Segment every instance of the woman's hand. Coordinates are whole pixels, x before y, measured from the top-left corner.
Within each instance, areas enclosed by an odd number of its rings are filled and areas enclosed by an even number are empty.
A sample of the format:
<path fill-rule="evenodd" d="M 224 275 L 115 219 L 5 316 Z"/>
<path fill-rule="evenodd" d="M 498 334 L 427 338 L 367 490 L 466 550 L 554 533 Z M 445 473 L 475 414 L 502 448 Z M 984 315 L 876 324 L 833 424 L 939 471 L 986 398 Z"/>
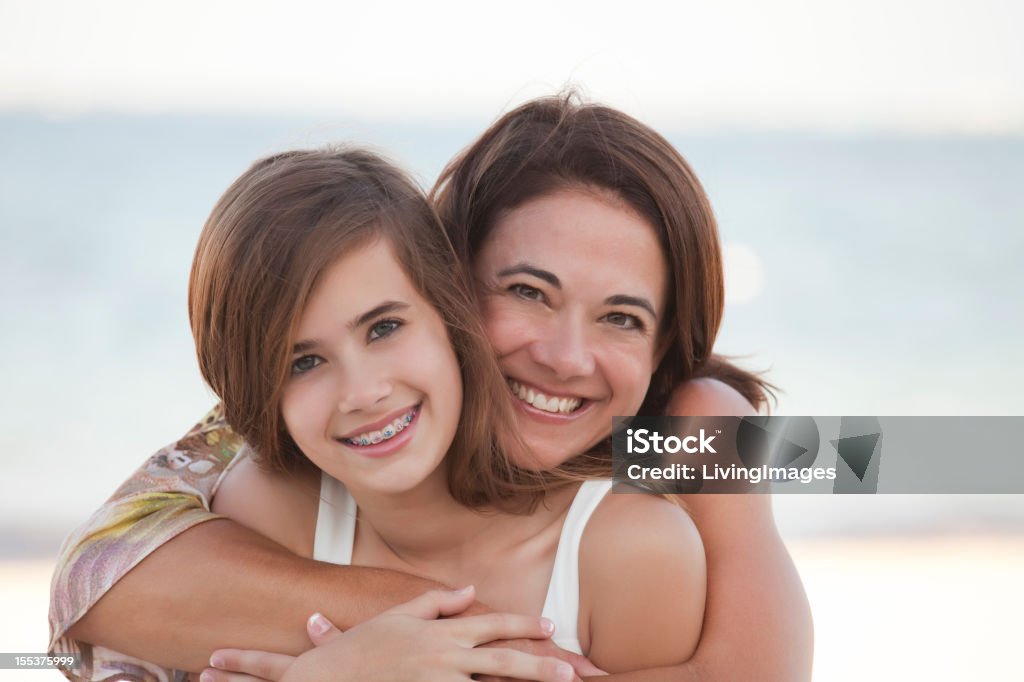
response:
<path fill-rule="evenodd" d="M 550 621 L 534 617 L 497 613 L 454 619 L 437 619 L 460 613 L 473 602 L 475 591 L 470 587 L 455 592 L 432 591 L 342 633 L 318 613 L 309 619 L 307 630 L 315 648 L 297 657 L 271 653 L 228 649 L 215 652 L 210 661 L 217 666 L 203 671 L 202 682 L 242 682 L 260 680 L 279 682 L 317 682 L 322 681 L 401 682 L 469 680 L 474 673 L 542 682 L 569 682 L 576 677 L 571 665 L 553 658 L 537 656 L 509 649 L 474 647 L 498 639 L 547 639 L 554 632 Z"/>

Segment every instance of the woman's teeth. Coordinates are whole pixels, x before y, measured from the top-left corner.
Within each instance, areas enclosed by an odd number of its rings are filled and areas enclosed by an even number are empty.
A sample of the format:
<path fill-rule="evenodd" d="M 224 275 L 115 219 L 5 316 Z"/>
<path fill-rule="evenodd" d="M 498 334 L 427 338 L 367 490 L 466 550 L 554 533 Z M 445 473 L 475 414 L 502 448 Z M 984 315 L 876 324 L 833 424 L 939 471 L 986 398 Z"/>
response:
<path fill-rule="evenodd" d="M 363 446 L 376 444 L 390 439 L 405 429 L 411 422 L 416 414 L 416 409 L 412 409 L 406 414 L 397 418 L 391 423 L 379 430 L 371 431 L 352 438 L 346 438 L 340 439 L 346 444 L 358 446 Z"/>
<path fill-rule="evenodd" d="M 547 412 L 567 414 L 576 410 L 582 402 L 580 398 L 558 397 L 549 397 L 544 394 L 524 386 L 515 380 L 509 379 L 508 383 L 513 393 L 521 400 L 536 408 Z"/>

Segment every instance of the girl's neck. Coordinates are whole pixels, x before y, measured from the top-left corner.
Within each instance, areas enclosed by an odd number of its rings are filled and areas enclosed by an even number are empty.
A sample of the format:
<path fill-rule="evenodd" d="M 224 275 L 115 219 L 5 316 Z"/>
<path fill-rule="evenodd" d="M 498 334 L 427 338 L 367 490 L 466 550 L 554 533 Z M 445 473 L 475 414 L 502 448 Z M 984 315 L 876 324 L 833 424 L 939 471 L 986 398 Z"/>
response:
<path fill-rule="evenodd" d="M 380 543 L 411 572 L 427 575 L 444 575 L 452 579 L 465 570 L 473 571 L 469 564 L 484 557 L 500 556 L 534 537 L 542 529 L 562 515 L 575 487 L 550 495 L 532 515 L 519 515 L 488 509 L 471 509 L 457 502 L 450 494 L 447 484 L 447 472 L 443 465 L 416 488 L 399 494 L 386 494 L 373 491 L 351 491 L 358 507 L 358 543 Z"/>
<path fill-rule="evenodd" d="M 395 494 L 358 490 L 352 492 L 357 504 L 360 533 L 372 533 L 400 559 L 412 565 L 433 561 L 440 556 L 449 556 L 466 544 L 467 539 L 478 535 L 488 522 L 488 516 L 459 504 L 451 495 L 447 487 L 446 474 L 442 466 L 414 489 Z"/>

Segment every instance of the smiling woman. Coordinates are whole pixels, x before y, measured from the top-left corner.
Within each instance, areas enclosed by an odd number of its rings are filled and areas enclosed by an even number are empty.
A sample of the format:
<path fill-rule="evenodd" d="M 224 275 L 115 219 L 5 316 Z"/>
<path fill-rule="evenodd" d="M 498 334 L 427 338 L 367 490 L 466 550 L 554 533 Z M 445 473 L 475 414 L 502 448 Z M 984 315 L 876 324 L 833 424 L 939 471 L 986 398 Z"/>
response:
<path fill-rule="evenodd" d="M 594 436 L 603 437 L 613 416 L 634 414 L 648 391 L 648 381 L 658 362 L 660 330 L 668 295 L 665 258 L 653 227 L 611 192 L 585 188 L 559 190 L 500 214 L 477 259 L 475 274 L 482 287 L 485 325 L 502 370 L 516 398 L 518 430 L 529 446 L 530 467 L 549 469 L 564 461 L 566 453 L 582 453 L 594 444 Z"/>

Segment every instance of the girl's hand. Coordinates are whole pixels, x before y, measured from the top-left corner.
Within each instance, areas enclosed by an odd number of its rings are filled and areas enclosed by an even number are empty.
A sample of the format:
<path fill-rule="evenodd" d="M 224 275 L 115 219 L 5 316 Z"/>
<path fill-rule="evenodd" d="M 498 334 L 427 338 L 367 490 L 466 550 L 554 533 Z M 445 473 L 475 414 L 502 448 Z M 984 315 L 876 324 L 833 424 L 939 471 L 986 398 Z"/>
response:
<path fill-rule="evenodd" d="M 572 666 L 554 658 L 537 656 L 509 649 L 474 647 L 498 639 L 547 639 L 554 632 L 550 621 L 534 617 L 495 613 L 456 619 L 437 619 L 463 612 L 474 600 L 474 589 L 470 587 L 455 592 L 433 591 L 392 609 L 344 633 L 339 632 L 324 616 L 316 614 L 308 621 L 307 630 L 316 647 L 296 658 L 265 652 L 222 650 L 215 652 L 210 661 L 218 668 L 203 671 L 202 682 L 246 682 L 260 679 L 281 682 L 359 681 L 370 682 L 468 681 L 474 673 L 542 682 L 570 682 L 575 676 Z"/>

